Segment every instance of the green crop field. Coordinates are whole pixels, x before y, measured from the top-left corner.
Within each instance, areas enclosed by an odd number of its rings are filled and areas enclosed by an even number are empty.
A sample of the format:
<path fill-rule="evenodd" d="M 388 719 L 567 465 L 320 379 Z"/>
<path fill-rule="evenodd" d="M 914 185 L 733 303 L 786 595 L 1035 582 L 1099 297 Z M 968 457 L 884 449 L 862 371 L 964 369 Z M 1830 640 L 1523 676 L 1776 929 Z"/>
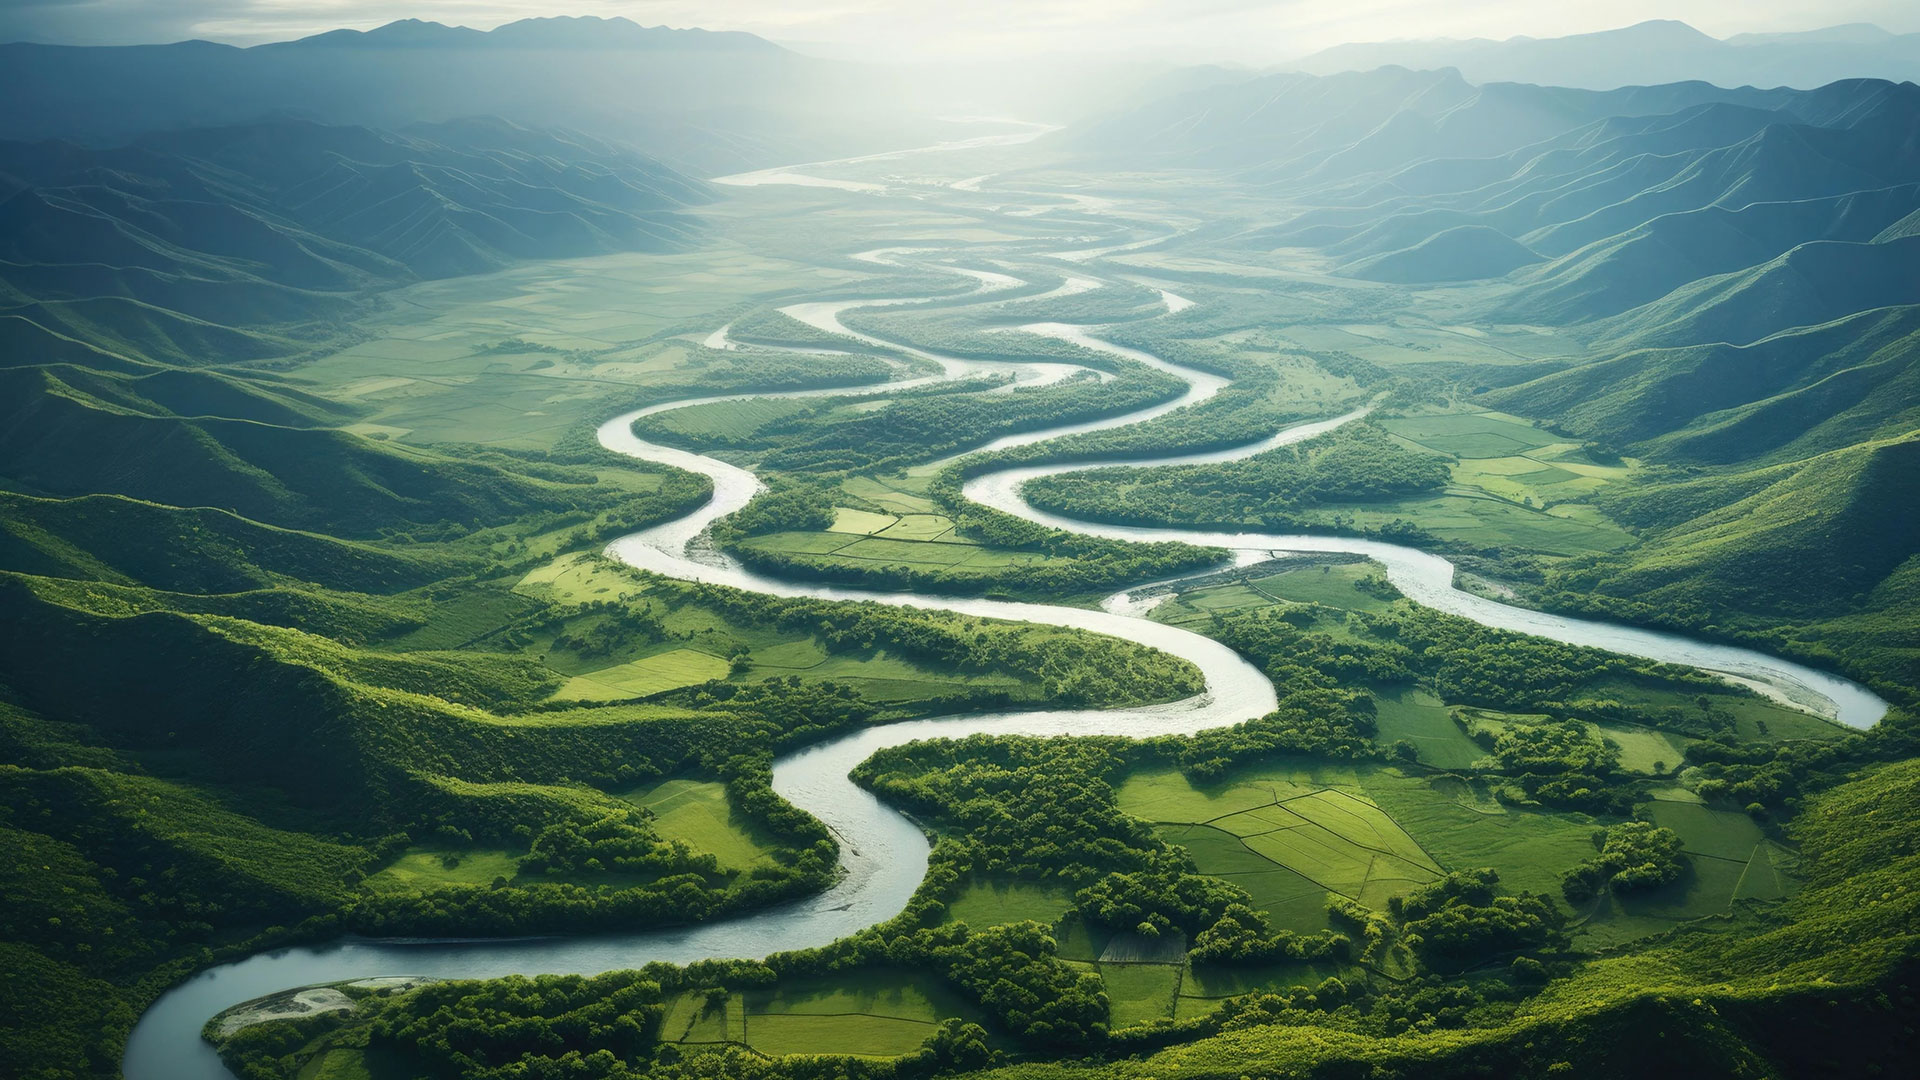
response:
<path fill-rule="evenodd" d="M 1133 963 L 1100 963 L 1098 969 L 1110 1003 L 1111 1025 L 1116 1029 L 1172 1017 L 1182 975 L 1182 967 L 1174 964 Z"/>
<path fill-rule="evenodd" d="M 1468 736 L 1453 719 L 1452 710 L 1431 693 L 1416 688 L 1376 693 L 1377 741 L 1388 745 L 1403 739 L 1415 745 L 1420 762 L 1441 769 L 1467 769 L 1487 753 Z M 1677 763 L 1678 757 L 1667 760 Z"/>
<path fill-rule="evenodd" d="M 1378 576 L 1378 567 L 1366 562 L 1356 562 L 1351 564 L 1311 566 L 1249 580 L 1260 593 L 1299 603 L 1316 603 L 1347 610 L 1378 611 L 1391 607 L 1391 602 L 1356 588 L 1354 583 L 1362 578 Z"/>
<path fill-rule="evenodd" d="M 1427 415 L 1382 421 L 1388 430 L 1408 440 L 1440 453 L 1466 458 L 1503 458 L 1518 450 L 1528 450 L 1552 445 L 1561 440 L 1516 417 L 1489 412 L 1482 413 Z"/>
<path fill-rule="evenodd" d="M 932 542 L 969 542 L 955 534 L 953 521 L 946 517 L 934 514 L 908 514 L 902 516 L 890 526 L 877 531 L 883 538 L 894 540 Z"/>
<path fill-rule="evenodd" d="M 1480 547 L 1510 547 L 1558 555 L 1616 551 L 1633 543 L 1632 535 L 1600 514 L 1594 507 L 1577 504 L 1564 504 L 1547 509 L 1529 508 L 1515 502 L 1463 490 L 1457 493 L 1382 501 L 1378 503 L 1345 505 L 1316 513 L 1327 515 L 1337 513 L 1348 516 L 1361 528 L 1382 528 L 1396 521 L 1415 522 L 1438 537 Z"/>
<path fill-rule="evenodd" d="M 892 526 L 898 519 L 892 515 L 864 511 L 842 507 L 834 507 L 834 522 L 828 531 L 862 536 L 872 535 Z"/>
<path fill-rule="evenodd" d="M 371 1080 L 374 1075 L 361 1051 L 350 1049 L 331 1049 L 313 1060 L 309 1066 L 301 1070 L 298 1080 Z"/>
<path fill-rule="evenodd" d="M 924 484 L 919 485 L 920 490 L 911 490 L 903 483 L 898 486 L 872 477 L 857 476 L 844 479 L 841 486 L 847 493 L 882 507 L 895 514 L 925 513 L 933 510 L 933 503 L 923 495 Z"/>
<path fill-rule="evenodd" d="M 1002 923 L 1032 920 L 1050 925 L 1057 923 L 1074 905 L 1072 891 L 1056 886 L 1012 880 L 975 879 L 967 882 L 956 897 L 947 903 L 946 920 L 982 927 Z"/>
<path fill-rule="evenodd" d="M 1232 879 L 1251 874 L 1264 894 L 1277 900 L 1287 914 L 1297 916 L 1303 894 L 1292 877 L 1273 877 L 1273 871 L 1284 870 L 1312 885 L 1321 896 L 1333 891 L 1378 907 L 1388 898 L 1439 877 L 1442 868 L 1383 809 L 1343 788 L 1309 786 L 1299 773 L 1243 775 L 1222 790 L 1196 790 L 1179 773 L 1165 772 L 1131 776 L 1118 793 L 1122 809 L 1160 825 L 1162 837 L 1187 847 L 1204 873 Z"/>
<path fill-rule="evenodd" d="M 451 886 L 484 886 L 501 877 L 512 880 L 518 873 L 517 856 L 503 850 L 461 849 L 422 845 L 408 848 L 396 859 L 365 879 L 362 887 L 374 893 L 405 893 Z"/>
<path fill-rule="evenodd" d="M 690 1044 L 744 1043 L 745 1038 L 744 1007 L 737 995 L 719 1003 L 710 1002 L 704 992 L 682 993 L 669 999 L 661 1027 L 662 1037 L 672 1041 Z"/>
<path fill-rule="evenodd" d="M 1694 740 L 1669 733 L 1647 728 L 1600 724 L 1590 725 L 1599 734 L 1620 748 L 1620 767 L 1626 771 L 1651 774 L 1662 773 L 1679 767 L 1683 763 L 1686 746 Z"/>
<path fill-rule="evenodd" d="M 1508 887 L 1558 896 L 1563 873 L 1594 853 L 1592 837 L 1598 822 L 1584 814 L 1537 811 L 1503 806 L 1483 787 L 1456 777 L 1426 777 L 1401 775 L 1391 770 L 1376 770 L 1365 774 L 1365 793 L 1422 844 L 1423 848 L 1443 867 L 1492 867 Z"/>
<path fill-rule="evenodd" d="M 732 809 L 724 785 L 715 782 L 677 779 L 623 793 L 621 797 L 652 811 L 654 829 L 663 839 L 684 841 L 695 850 L 715 855 L 723 868 L 744 871 L 771 862 L 772 847 L 755 838 L 755 830 Z"/>
<path fill-rule="evenodd" d="M 723 678 L 730 672 L 728 660 L 690 649 L 675 649 L 663 653 L 597 670 L 571 678 L 554 695 L 556 699 L 577 700 L 613 700 L 646 696 L 677 688 Z"/>
<path fill-rule="evenodd" d="M 916 1050 L 943 1017 L 979 1018 L 979 1009 L 934 978 L 922 974 L 883 969 L 867 969 L 832 978 L 791 980 L 772 990 L 747 991 L 743 1001 L 744 1041 L 758 1052 L 775 1056 L 793 1054 L 842 1054 L 877 1057 L 896 1056 Z"/>

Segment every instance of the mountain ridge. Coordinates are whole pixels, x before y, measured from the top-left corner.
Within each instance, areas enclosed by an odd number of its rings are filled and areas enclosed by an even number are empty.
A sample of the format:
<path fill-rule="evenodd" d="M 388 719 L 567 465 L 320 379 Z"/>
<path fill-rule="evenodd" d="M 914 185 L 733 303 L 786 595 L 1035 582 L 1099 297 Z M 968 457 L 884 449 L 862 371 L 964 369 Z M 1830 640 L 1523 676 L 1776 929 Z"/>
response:
<path fill-rule="evenodd" d="M 1368 70 L 1390 64 L 1429 68 L 1454 66 L 1476 81 L 1542 82 L 1597 89 L 1666 83 L 1701 77 L 1722 85 L 1789 86 L 1808 88 L 1853 75 L 1905 80 L 1920 76 L 1920 34 L 1892 34 L 1866 23 L 1783 34 L 1742 34 L 1719 40 L 1679 21 L 1656 19 L 1613 29 L 1548 38 L 1422 39 L 1342 44 L 1286 62 L 1281 69 L 1324 75 L 1342 71 Z"/>

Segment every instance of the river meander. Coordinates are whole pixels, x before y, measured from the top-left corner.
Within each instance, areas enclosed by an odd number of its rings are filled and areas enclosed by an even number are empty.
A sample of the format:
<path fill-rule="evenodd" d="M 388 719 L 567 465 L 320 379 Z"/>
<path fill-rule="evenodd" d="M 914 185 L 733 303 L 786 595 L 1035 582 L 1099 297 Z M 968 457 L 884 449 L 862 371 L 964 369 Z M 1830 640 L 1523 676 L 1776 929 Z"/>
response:
<path fill-rule="evenodd" d="M 843 875 L 834 888 L 810 898 L 711 924 L 588 937 L 447 941 L 345 940 L 321 946 L 277 950 L 206 970 L 167 992 L 142 1016 L 128 1043 L 122 1066 L 129 1080 L 224 1080 L 230 1075 L 198 1033 L 211 1016 L 242 1001 L 298 986 L 366 977 L 404 975 L 464 978 L 543 973 L 595 973 L 662 961 L 681 963 L 712 957 L 748 958 L 823 945 L 899 913 L 924 877 L 929 847 L 919 828 L 850 781 L 849 770 L 881 748 L 921 739 L 987 734 L 1144 736 L 1188 733 L 1256 718 L 1275 707 L 1275 688 L 1251 663 L 1209 638 L 1131 614 L 1118 597 L 1098 610 L 1001 600 L 868 591 L 787 581 L 752 572 L 710 552 L 689 555 L 689 545 L 716 520 L 743 507 L 761 487 L 752 473 L 723 461 L 638 439 L 631 425 L 639 416 L 730 398 L 880 394 L 935 381 L 1005 375 L 1011 384 L 1036 385 L 1084 371 L 1063 363 L 974 362 L 898 345 L 846 329 L 838 319 L 848 308 L 932 302 L 932 296 L 794 305 L 781 310 L 819 329 L 882 345 L 938 368 L 938 373 L 866 388 L 727 395 L 662 404 L 611 418 L 597 432 L 603 446 L 638 459 L 697 472 L 713 480 L 713 499 L 683 518 L 622 537 L 607 547 L 608 555 L 646 571 L 779 596 L 858 600 L 1077 628 L 1131 639 L 1186 659 L 1202 672 L 1207 690 L 1194 698 L 1149 707 L 977 713 L 896 723 L 852 732 L 782 757 L 774 764 L 773 787 L 789 802 L 821 819 L 840 838 Z M 1011 466 L 971 478 L 963 490 L 974 501 L 1054 527 L 1124 540 L 1173 540 L 1230 550 L 1241 564 L 1278 552 L 1346 552 L 1377 560 L 1400 591 L 1421 604 L 1496 627 L 1719 672 L 1762 693 L 1857 728 L 1871 727 L 1887 705 L 1863 687 L 1824 672 L 1748 650 L 1647 630 L 1550 614 L 1494 601 L 1454 588 L 1454 566 L 1434 554 L 1377 541 L 1331 536 L 1212 532 L 1095 524 L 1043 513 L 1026 504 L 1019 491 L 1027 479 L 1119 462 Z M 1218 393 L 1227 380 L 1102 340 L 1096 328 L 1047 323 L 1019 328 L 1142 363 L 1187 382 L 1179 397 L 1133 413 L 1009 436 L 971 453 L 1145 422 Z M 1135 466 L 1233 460 L 1319 433 L 1362 414 L 1358 412 L 1292 428 L 1238 449 L 1124 461 Z M 972 276 L 982 302 L 1024 282 L 1004 274 L 930 262 L 922 268 Z M 892 266 L 921 249 L 866 252 L 866 261 Z M 785 170 L 770 170 L 752 183 L 790 183 Z M 1189 301 L 1166 294 L 1167 310 L 1180 311 Z M 724 327 L 707 344 L 729 348 Z"/>

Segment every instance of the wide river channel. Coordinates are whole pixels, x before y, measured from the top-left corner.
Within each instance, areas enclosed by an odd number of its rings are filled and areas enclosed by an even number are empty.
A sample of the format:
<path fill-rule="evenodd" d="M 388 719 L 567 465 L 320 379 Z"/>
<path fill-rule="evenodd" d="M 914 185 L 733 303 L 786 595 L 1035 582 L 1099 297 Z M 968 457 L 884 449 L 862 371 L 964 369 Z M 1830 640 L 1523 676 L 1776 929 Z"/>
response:
<path fill-rule="evenodd" d="M 756 574 L 692 543 L 716 520 L 743 507 L 761 488 L 753 474 L 723 461 L 640 440 L 631 428 L 639 416 L 740 397 L 849 396 L 955 379 L 1007 375 L 1009 386 L 1045 384 L 1085 371 L 1070 364 L 980 362 L 949 357 L 872 338 L 841 325 L 839 315 L 852 308 L 994 300 L 1026 284 L 1016 277 L 929 260 L 916 268 L 962 274 L 978 283 L 971 295 L 792 304 L 782 312 L 819 329 L 890 349 L 938 372 L 869 387 L 712 397 L 663 404 L 611 418 L 597 432 L 602 444 L 625 455 L 706 475 L 713 481 L 714 498 L 686 517 L 620 538 L 606 548 L 612 557 L 646 571 L 774 595 L 864 601 L 1084 629 L 1140 642 L 1188 660 L 1204 674 L 1206 691 L 1186 700 L 1148 707 L 979 713 L 910 721 L 863 729 L 789 754 L 773 764 L 773 788 L 789 802 L 823 821 L 840 840 L 843 876 L 823 894 L 725 921 L 612 935 L 503 940 L 342 940 L 321 946 L 279 949 L 206 970 L 165 993 L 141 1018 L 126 1047 L 122 1068 L 129 1080 L 230 1080 L 231 1076 L 199 1034 L 206 1021 L 231 1005 L 298 986 L 380 976 L 495 977 L 511 974 L 588 973 L 708 958 L 752 958 L 829 943 L 901 912 L 925 874 L 929 845 L 919 828 L 850 781 L 849 771 L 878 749 L 922 739 L 986 734 L 1146 736 L 1189 733 L 1260 717 L 1277 704 L 1270 680 L 1240 656 L 1212 639 L 1146 619 L 1128 593 L 1115 594 L 1099 610 L 986 599 L 869 591 L 803 584 Z M 1027 479 L 1113 464 L 1166 465 L 1237 459 L 1320 433 L 1362 415 L 1363 411 L 1289 428 L 1250 446 L 1198 454 L 1006 468 L 973 477 L 963 490 L 977 502 L 1054 527 L 1125 540 L 1174 540 L 1228 550 L 1234 563 L 1249 564 L 1286 552 L 1344 552 L 1376 560 L 1396 587 L 1416 602 L 1493 627 L 1713 671 L 1771 697 L 1859 729 L 1876 723 L 1888 705 L 1862 685 L 1754 651 L 1635 628 L 1560 616 L 1505 604 L 1454 588 L 1453 564 L 1435 555 L 1387 543 L 1334 536 L 1211 532 L 1095 524 L 1046 514 L 1029 506 L 1019 492 Z M 1019 328 L 1149 366 L 1185 381 L 1187 391 L 1170 401 L 1128 414 L 1006 437 L 972 453 L 1149 421 L 1218 393 L 1227 380 L 1099 339 L 1097 328 L 1039 322 Z M 938 252 L 895 248 L 856 257 L 886 267 Z M 738 184 L 793 183 L 799 172 L 772 170 L 730 179 Z M 1078 268 L 1056 294 L 1101 286 Z M 723 327 L 706 340 L 711 347 L 736 348 Z M 1184 298 L 1162 294 L 1169 313 L 1191 306 Z"/>

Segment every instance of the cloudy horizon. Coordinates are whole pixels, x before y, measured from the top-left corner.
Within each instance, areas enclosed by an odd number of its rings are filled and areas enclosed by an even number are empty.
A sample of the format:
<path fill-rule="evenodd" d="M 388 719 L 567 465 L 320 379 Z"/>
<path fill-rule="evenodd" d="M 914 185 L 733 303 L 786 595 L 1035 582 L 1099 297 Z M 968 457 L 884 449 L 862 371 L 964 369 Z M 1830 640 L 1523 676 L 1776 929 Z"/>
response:
<path fill-rule="evenodd" d="M 902 0 L 837 0 L 801 5 L 762 0 L 575 0 L 563 7 L 513 0 L 0 0 L 0 40 L 74 44 L 136 44 L 201 39 L 244 45 L 296 38 L 339 28 L 368 29 L 405 17 L 487 29 L 518 19 L 556 14 L 620 16 L 645 24 L 747 31 L 802 50 L 835 56 L 900 60 L 924 58 L 979 59 L 1070 53 L 1155 56 L 1187 62 L 1272 62 L 1346 42 L 1442 37 L 1552 37 L 1617 28 L 1654 18 L 1681 20 L 1712 36 L 1806 30 L 1866 21 L 1894 33 L 1920 32 L 1920 7 L 1900 0 L 1841 0 L 1823 5 L 1794 0 L 1764 0 L 1736 6 L 1720 0 L 1624 0 L 1604 7 L 1497 0 L 1449 4 L 1400 0 L 1185 0 L 984 0 L 961 9 Z"/>

